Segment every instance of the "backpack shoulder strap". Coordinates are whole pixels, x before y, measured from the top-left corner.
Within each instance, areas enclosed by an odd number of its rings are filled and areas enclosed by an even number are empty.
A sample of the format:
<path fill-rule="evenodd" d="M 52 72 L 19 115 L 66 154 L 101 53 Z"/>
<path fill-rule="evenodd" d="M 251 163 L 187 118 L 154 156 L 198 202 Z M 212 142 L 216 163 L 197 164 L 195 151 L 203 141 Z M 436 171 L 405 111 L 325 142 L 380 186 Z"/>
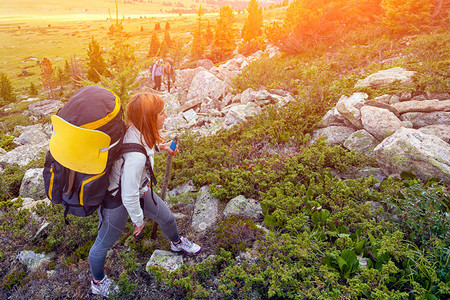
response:
<path fill-rule="evenodd" d="M 155 200 L 153 196 L 153 184 L 155 185 L 157 184 L 157 180 L 154 174 L 151 164 L 150 160 L 144 147 L 144 146 L 138 143 L 123 143 L 122 146 L 121 150 L 121 154 L 132 152 L 139 152 L 145 155 L 146 157 L 146 165 L 149 172 L 150 178 L 150 182 L 151 194 L 154 204 L 157 205 Z"/>

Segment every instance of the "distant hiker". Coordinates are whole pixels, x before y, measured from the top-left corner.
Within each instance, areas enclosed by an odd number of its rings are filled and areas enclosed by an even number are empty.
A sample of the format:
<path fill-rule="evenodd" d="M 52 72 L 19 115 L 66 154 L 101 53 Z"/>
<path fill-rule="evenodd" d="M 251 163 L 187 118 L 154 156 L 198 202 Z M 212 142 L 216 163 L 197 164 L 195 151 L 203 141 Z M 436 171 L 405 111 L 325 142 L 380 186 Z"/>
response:
<path fill-rule="evenodd" d="M 171 241 L 171 250 L 178 252 L 182 251 L 191 254 L 197 254 L 202 250 L 200 246 L 179 235 L 174 216 L 163 200 L 148 187 L 148 181 L 152 182 L 154 176 L 149 165 L 153 165 L 155 151 L 165 150 L 174 155 L 179 149 L 170 150 L 170 143 L 157 144 L 162 141 L 160 132 L 167 117 L 164 108 L 164 101 L 156 94 L 137 94 L 132 97 L 127 106 L 126 115 L 127 129 L 123 139 L 124 145 L 131 144 L 145 150 L 145 154 L 141 152 L 127 152 L 117 159 L 112 168 L 109 188 L 110 192 L 116 191 L 116 195 L 120 195 L 121 205 L 115 208 L 100 207 L 99 212 L 100 217 L 98 235 L 89 253 L 89 262 L 93 277 L 91 284 L 92 293 L 106 297 L 118 292 L 118 286 L 105 275 L 104 268 L 107 252 L 122 234 L 129 215 L 134 225 L 133 235 L 137 236 L 143 231 L 145 224 L 144 217 L 148 217 L 157 222 L 162 231 Z"/>
<path fill-rule="evenodd" d="M 174 65 L 174 61 L 172 59 L 168 58 L 167 57 L 164 67 L 164 75 L 165 79 L 167 82 L 168 91 L 170 94 L 171 82 L 175 83 L 175 71 L 173 65 Z"/>
<path fill-rule="evenodd" d="M 154 88 L 156 90 L 161 90 L 161 86 L 162 76 L 164 73 L 164 68 L 163 61 L 162 59 L 158 59 L 156 63 L 153 65 L 152 72 L 152 79 L 155 83 Z"/>

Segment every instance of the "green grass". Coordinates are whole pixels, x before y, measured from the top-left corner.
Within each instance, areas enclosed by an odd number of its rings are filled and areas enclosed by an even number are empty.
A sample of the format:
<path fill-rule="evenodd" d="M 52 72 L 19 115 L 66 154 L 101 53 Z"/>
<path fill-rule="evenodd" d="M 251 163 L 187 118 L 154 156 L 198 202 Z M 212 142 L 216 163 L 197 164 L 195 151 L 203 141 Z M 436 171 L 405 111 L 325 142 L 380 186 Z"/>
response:
<path fill-rule="evenodd" d="M 0 40 L 9 42 L 0 44 L 0 64 L 2 71 L 8 76 L 17 92 L 29 88 L 31 81 L 41 87 L 39 62 L 45 57 L 51 60 L 54 68 L 59 67 L 63 68 L 66 60 L 70 63 L 71 59 L 78 58 L 84 66 L 87 55 L 87 49 L 91 36 L 97 39 L 102 47 L 108 49 L 112 44 L 107 35 L 108 29 L 115 21 L 115 10 L 114 1 L 72 1 L 66 3 L 54 0 L 45 1 L 46 5 L 37 4 L 33 1 L 24 0 L 10 2 L 0 1 L 2 12 L 0 19 Z M 148 62 L 147 54 L 155 24 L 159 22 L 162 29 L 158 33 L 158 37 L 162 42 L 166 22 L 170 22 L 170 33 L 172 40 L 177 41 L 182 45 L 188 44 L 192 38 L 191 33 L 196 25 L 197 17 L 195 13 L 176 14 L 172 13 L 164 13 L 166 6 L 160 4 L 164 1 L 152 1 L 152 3 L 134 5 L 119 3 L 119 19 L 123 21 L 124 30 L 131 35 L 127 42 L 137 47 L 137 57 L 140 62 L 144 63 Z M 209 20 L 213 26 L 218 18 L 217 10 L 219 6 L 201 3 L 203 11 L 212 11 L 201 18 L 205 21 Z M 283 18 L 284 10 L 264 10 L 265 19 Z M 247 13 L 237 13 L 236 29 L 241 30 L 243 26 Z M 197 10 L 199 3 L 192 1 L 179 0 L 185 6 Z M 84 14 L 85 7 L 89 7 L 88 12 L 77 20 L 75 14 Z M 108 9 L 110 9 L 113 20 L 109 19 Z M 20 76 L 25 70 L 30 76 Z M 22 18 L 15 18 L 16 14 L 22 14 Z M 104 15 L 99 19 L 98 14 Z"/>

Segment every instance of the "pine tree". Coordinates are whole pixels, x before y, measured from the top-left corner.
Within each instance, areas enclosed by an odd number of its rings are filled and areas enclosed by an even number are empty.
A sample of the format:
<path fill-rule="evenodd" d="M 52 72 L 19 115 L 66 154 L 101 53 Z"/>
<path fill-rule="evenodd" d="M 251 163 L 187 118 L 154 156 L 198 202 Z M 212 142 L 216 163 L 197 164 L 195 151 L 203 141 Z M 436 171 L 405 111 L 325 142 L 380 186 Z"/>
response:
<path fill-rule="evenodd" d="M 171 48 L 173 43 L 172 44 L 172 40 L 168 29 L 166 27 L 165 31 L 164 42 L 167 46 L 169 48 Z"/>
<path fill-rule="evenodd" d="M 170 30 L 170 23 L 167 21 L 165 25 L 165 30 Z"/>
<path fill-rule="evenodd" d="M 87 78 L 94 82 L 98 82 L 100 79 L 100 75 L 107 75 L 108 72 L 106 63 L 102 55 L 102 50 L 97 40 L 92 36 L 91 40 L 88 46 L 88 52 L 87 50 L 88 58 L 88 64 Z"/>
<path fill-rule="evenodd" d="M 193 37 L 193 39 L 191 51 L 191 55 L 196 59 L 198 59 L 202 58 L 206 47 L 206 42 L 204 38 L 203 31 L 202 17 L 204 13 L 202 8 L 200 4 L 198 11 L 197 12 L 198 17 L 197 20 L 197 27 L 194 32 Z"/>
<path fill-rule="evenodd" d="M 433 0 L 383 0 L 382 5 L 386 12 L 383 23 L 395 32 L 404 33 L 416 33 L 420 31 L 421 27 L 430 23 L 431 19 L 431 9 L 433 5 Z"/>
<path fill-rule="evenodd" d="M 16 96 L 13 89 L 11 82 L 8 78 L 5 73 L 0 73 L 0 101 L 1 105 L 11 103 L 16 101 Z"/>
<path fill-rule="evenodd" d="M 41 74 L 41 80 L 45 89 L 50 89 L 52 96 L 53 96 L 54 83 L 53 72 L 53 67 L 49 59 L 45 58 L 44 57 L 41 63 L 40 62 Z"/>
<path fill-rule="evenodd" d="M 215 35 L 212 52 L 216 60 L 220 61 L 231 56 L 233 52 L 236 47 L 236 41 L 234 25 L 235 25 L 236 19 L 234 12 L 230 6 L 223 6 L 220 10 L 220 16 L 216 26 Z"/>
<path fill-rule="evenodd" d="M 250 0 L 247 10 L 249 14 L 245 21 L 242 33 L 243 38 L 246 43 L 253 39 L 258 37 L 262 35 L 262 27 L 263 23 L 262 14 L 262 9 L 259 5 L 258 0 Z"/>
<path fill-rule="evenodd" d="M 156 31 L 157 30 L 161 30 L 161 27 L 159 22 L 155 24 L 154 30 Z"/>
<path fill-rule="evenodd" d="M 160 50 L 160 46 L 161 44 L 157 36 L 157 35 L 156 31 L 154 31 L 151 38 L 149 51 L 148 56 L 149 57 L 157 56 Z"/>
<path fill-rule="evenodd" d="M 212 44 L 214 39 L 214 35 L 211 24 L 210 25 L 209 19 L 207 23 L 205 37 L 206 43 L 208 46 Z"/>

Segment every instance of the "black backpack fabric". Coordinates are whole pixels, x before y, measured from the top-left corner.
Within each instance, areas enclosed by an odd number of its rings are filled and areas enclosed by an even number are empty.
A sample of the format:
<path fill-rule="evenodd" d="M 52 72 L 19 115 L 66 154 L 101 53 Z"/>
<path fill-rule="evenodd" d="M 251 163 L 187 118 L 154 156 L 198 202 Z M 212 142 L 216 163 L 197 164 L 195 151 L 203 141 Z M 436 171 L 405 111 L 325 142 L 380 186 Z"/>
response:
<path fill-rule="evenodd" d="M 122 149 L 122 140 L 126 130 L 119 98 L 109 90 L 96 86 L 86 86 L 76 92 L 56 115 L 71 124 L 77 126 L 81 126 L 91 123 L 99 127 L 90 129 L 97 130 L 107 134 L 111 139 L 111 147 L 108 151 L 106 165 L 103 171 L 97 174 L 88 174 L 75 171 L 65 167 L 52 156 L 51 150 L 47 152 L 43 173 L 45 188 L 48 198 L 55 204 L 61 204 L 65 210 L 65 216 L 69 213 L 78 216 L 89 216 L 108 198 L 109 174 L 112 166 L 114 162 L 121 153 Z"/>

